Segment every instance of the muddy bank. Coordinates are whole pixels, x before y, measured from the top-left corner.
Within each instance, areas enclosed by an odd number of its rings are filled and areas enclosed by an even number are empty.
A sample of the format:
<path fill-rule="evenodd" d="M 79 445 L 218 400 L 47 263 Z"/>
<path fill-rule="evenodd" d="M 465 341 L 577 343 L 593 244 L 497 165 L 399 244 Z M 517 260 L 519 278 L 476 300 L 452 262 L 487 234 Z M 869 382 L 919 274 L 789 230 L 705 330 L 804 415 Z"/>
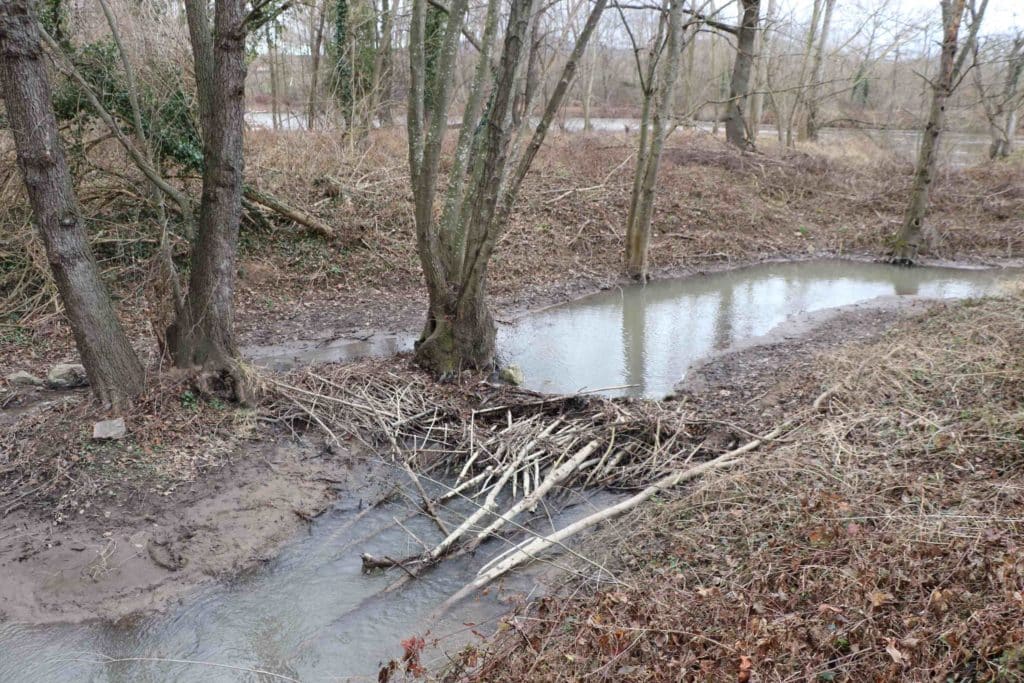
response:
<path fill-rule="evenodd" d="M 822 355 L 848 345 L 865 343 L 878 339 L 910 320 L 957 305 L 941 301 L 894 296 L 882 297 L 866 302 L 794 316 L 764 335 L 750 339 L 731 348 L 717 353 L 692 366 L 668 400 L 688 401 L 699 404 L 703 410 L 714 413 L 718 418 L 751 425 L 754 431 L 768 427 L 817 397 L 826 387 L 820 383 L 808 382 Z"/>
<path fill-rule="evenodd" d="M 358 505 L 379 495 L 380 479 L 368 460 L 345 453 L 331 454 L 313 442 L 304 439 L 256 447 L 217 469 L 167 492 L 138 490 L 136 499 L 111 503 L 100 494 L 60 524 L 38 509 L 19 510 L 6 517 L 0 544 L 0 620 L 34 623 L 75 622 L 91 619 L 115 620 L 136 613 L 161 609 L 202 583 L 229 578 L 274 557 L 282 546 L 332 503 Z"/>
<path fill-rule="evenodd" d="M 337 499 L 370 500 L 369 490 L 380 490 L 382 477 L 361 454 L 328 452 L 314 440 L 291 440 L 273 410 L 251 415 L 218 403 L 216 397 L 198 397 L 185 376 L 128 415 L 130 442 L 97 446 L 86 429 L 96 417 L 84 390 L 63 393 L 35 390 L 22 397 L 28 404 L 0 412 L 0 419 L 39 447 L 23 463 L 28 481 L 76 479 L 75 486 L 35 494 L 29 484 L 12 487 L 24 499 L 8 518 L 10 531 L 0 538 L 0 568 L 11 577 L 0 590 L 0 615 L 16 621 L 45 622 L 118 617 L 161 607 L 202 582 L 234 575 L 272 556 L 313 516 Z M 777 311 L 741 327 L 715 322 L 725 308 L 720 293 L 749 287 L 751 273 L 736 271 L 737 281 L 713 274 L 687 283 L 714 307 L 680 307 L 687 327 L 707 327 L 697 338 L 668 336 L 670 355 L 689 359 L 689 352 L 719 349 L 690 370 L 671 400 L 692 402 L 695 411 L 723 424 L 708 443 L 723 449 L 770 425 L 815 388 L 805 382 L 795 391 L 788 376 L 809 371 L 819 352 L 878 336 L 900 321 L 927 311 L 937 302 L 910 295 L 883 297 L 857 304 L 784 318 Z M 362 327 L 345 336 L 251 349 L 274 371 L 339 359 L 334 355 L 354 344 L 354 354 L 375 352 L 393 358 L 382 363 L 402 373 L 408 357 L 392 357 L 402 339 Z M 815 299 L 787 301 L 788 311 L 848 300 L 828 296 L 829 287 L 814 285 L 823 269 L 832 280 L 841 267 L 827 262 L 801 265 Z M 595 335 L 606 366 L 620 333 Z M 898 271 L 905 290 L 916 292 L 927 272 Z M 524 326 L 526 341 L 563 336 L 541 322 L 541 331 Z M 889 287 L 888 280 L 871 281 L 880 265 L 860 275 L 875 293 Z M 800 273 L 772 266 L 768 280 L 793 281 Z M 58 431 L 65 440 L 46 449 L 42 431 Z M 925 290 L 946 297 L 987 289 Z M 750 293 L 745 306 L 762 314 L 765 307 Z M 158 477 L 148 470 L 169 462 L 178 466 Z M 651 349 L 633 344 L 632 355 L 642 359 Z M 840 295 L 859 282 L 851 270 Z M 750 336 L 769 327 L 772 320 L 784 320 L 762 336 Z M 548 291 L 546 303 L 570 297 Z M 653 294 L 665 281 L 636 291 Z M 141 462 L 143 470 L 120 476 Z M 270 383 L 282 375 L 266 375 Z"/>

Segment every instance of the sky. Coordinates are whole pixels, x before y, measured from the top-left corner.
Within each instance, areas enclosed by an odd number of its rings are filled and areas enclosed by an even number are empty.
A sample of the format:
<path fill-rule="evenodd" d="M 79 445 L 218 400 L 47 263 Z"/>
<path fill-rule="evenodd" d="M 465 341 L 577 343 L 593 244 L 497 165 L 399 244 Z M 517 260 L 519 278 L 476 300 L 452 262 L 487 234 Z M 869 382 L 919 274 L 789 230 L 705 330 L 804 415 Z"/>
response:
<path fill-rule="evenodd" d="M 837 15 L 852 11 L 862 14 L 884 4 L 905 16 L 923 16 L 927 14 L 935 17 L 937 22 L 940 15 L 940 0 L 837 0 L 835 11 Z M 1024 30 L 1024 0 L 989 0 L 981 32 L 986 34 L 1011 32 L 1015 30 Z M 782 7 L 795 7 L 799 13 L 809 17 L 814 0 L 780 0 Z"/>

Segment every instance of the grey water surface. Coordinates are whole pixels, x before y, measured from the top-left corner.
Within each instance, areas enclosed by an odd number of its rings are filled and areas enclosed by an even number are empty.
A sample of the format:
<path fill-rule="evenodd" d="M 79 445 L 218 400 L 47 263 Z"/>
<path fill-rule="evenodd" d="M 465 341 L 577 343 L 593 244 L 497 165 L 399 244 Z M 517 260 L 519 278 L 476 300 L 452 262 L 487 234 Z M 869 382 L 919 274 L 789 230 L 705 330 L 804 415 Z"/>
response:
<path fill-rule="evenodd" d="M 36 626 L 0 622 L 0 680 L 4 683 L 60 683 L 84 681 L 110 683 L 268 681 L 376 681 L 380 665 L 403 654 L 401 641 L 414 636 L 425 637 L 424 665 L 436 668 L 481 634 L 493 634 L 497 618 L 509 611 L 509 601 L 535 595 L 552 570 L 549 565 L 537 565 L 504 582 L 502 588 L 462 602 L 434 622 L 432 612 L 472 579 L 478 568 L 509 545 L 495 541 L 482 545 L 475 556 L 450 559 L 391 594 L 383 591 L 399 577 L 400 570 L 363 574 L 360 553 L 402 558 L 422 551 L 412 535 L 431 545 L 442 539 L 433 523 L 400 499 L 374 509 L 352 525 L 359 509 L 339 506 L 314 522 L 308 536 L 292 543 L 278 558 L 238 579 L 202 588 L 169 612 L 115 622 Z M 611 503 L 613 494 L 597 492 L 567 497 L 559 511 L 537 515 L 531 528 L 545 534 Z M 448 508 L 450 529 L 470 511 L 456 504 Z M 417 497 L 413 487 L 405 481 L 406 496 Z"/>
<path fill-rule="evenodd" d="M 772 263 L 678 279 L 655 280 L 646 285 L 612 289 L 529 315 L 499 330 L 498 347 L 505 361 L 518 365 L 525 373 L 527 387 L 541 391 L 563 393 L 630 385 L 604 394 L 661 397 L 669 393 L 691 364 L 743 341 L 765 334 L 791 316 L 858 303 L 885 296 L 914 296 L 926 298 L 961 298 L 986 294 L 1003 281 L 1019 276 L 1019 271 L 922 267 L 912 268 L 842 260 L 815 260 L 798 262 Z"/>

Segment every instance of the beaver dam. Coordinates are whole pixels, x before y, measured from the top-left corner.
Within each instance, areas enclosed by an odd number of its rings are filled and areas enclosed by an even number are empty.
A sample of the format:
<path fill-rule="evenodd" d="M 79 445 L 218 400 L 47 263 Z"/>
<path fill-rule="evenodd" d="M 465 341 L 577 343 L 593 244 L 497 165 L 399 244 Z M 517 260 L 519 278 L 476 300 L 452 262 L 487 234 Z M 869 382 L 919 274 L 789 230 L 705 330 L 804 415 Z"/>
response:
<path fill-rule="evenodd" d="M 578 536 L 660 493 L 717 470 L 724 470 L 777 441 L 828 404 L 831 389 L 775 425 L 746 427 L 709 419 L 689 401 L 636 400 L 669 392 L 691 364 L 769 332 L 792 315 L 851 304 L 883 296 L 947 298 L 983 295 L 1011 276 L 1009 271 L 976 271 L 817 261 L 776 264 L 608 291 L 527 316 L 504 329 L 499 339 L 506 361 L 522 367 L 528 388 L 511 388 L 487 381 L 440 385 L 387 359 L 303 367 L 264 377 L 268 416 L 325 443 L 329 450 L 376 462 L 376 484 L 363 491 L 339 491 L 338 503 L 312 523 L 309 534 L 266 565 L 233 581 L 200 590 L 166 613 L 109 623 L 39 626 L 0 622 L 0 679 L 44 681 L 375 680 L 382 665 L 424 642 L 423 664 L 437 666 L 478 633 L 488 633 L 513 599 L 541 594 L 548 572 L 575 571 L 596 582 L 614 583 L 617 577 L 578 548 Z M 318 361 L 351 360 L 351 348 L 314 349 Z M 290 359 L 312 360 L 293 348 Z"/>

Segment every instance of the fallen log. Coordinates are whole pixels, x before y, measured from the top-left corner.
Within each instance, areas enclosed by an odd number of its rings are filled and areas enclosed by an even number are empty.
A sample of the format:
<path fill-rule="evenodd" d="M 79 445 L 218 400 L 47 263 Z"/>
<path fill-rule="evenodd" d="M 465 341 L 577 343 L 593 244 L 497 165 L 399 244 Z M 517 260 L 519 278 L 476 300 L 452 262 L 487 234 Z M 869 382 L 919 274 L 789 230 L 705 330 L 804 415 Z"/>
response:
<path fill-rule="evenodd" d="M 289 205 L 273 195 L 256 189 L 250 185 L 246 185 L 243 190 L 244 198 L 252 202 L 272 211 L 293 222 L 303 226 L 330 240 L 335 239 L 336 234 L 333 228 L 310 214 Z"/>

